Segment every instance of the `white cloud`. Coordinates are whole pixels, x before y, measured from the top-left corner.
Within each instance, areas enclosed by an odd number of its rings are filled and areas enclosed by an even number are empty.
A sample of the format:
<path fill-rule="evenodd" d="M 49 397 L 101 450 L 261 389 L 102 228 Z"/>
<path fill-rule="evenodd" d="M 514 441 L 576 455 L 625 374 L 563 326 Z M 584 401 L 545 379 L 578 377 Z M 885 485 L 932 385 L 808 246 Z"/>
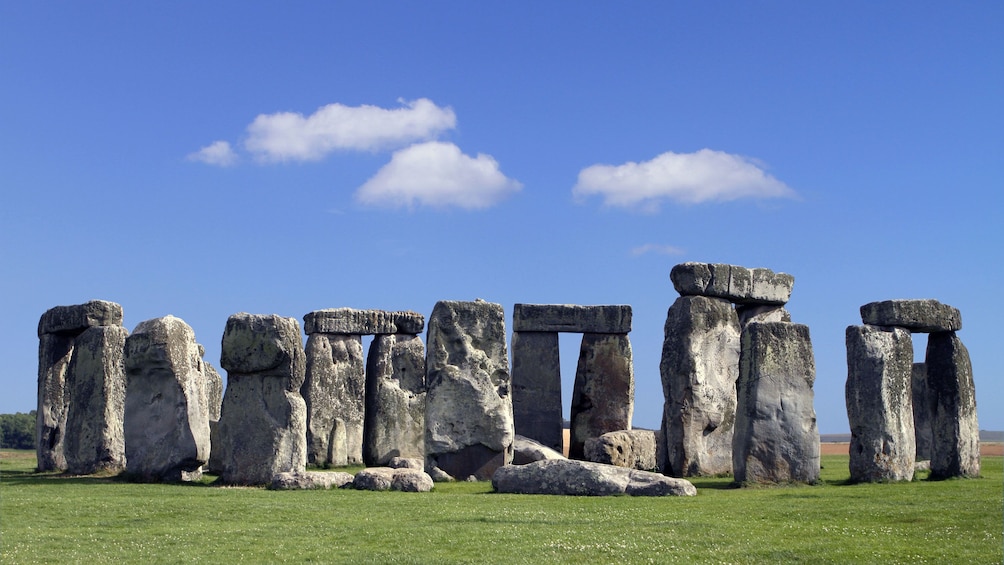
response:
<path fill-rule="evenodd" d="M 198 151 L 187 155 L 188 160 L 201 162 L 207 164 L 225 167 L 230 166 L 236 163 L 238 159 L 237 155 L 233 150 L 228 142 L 224 141 L 216 141 L 202 148 Z"/>
<path fill-rule="evenodd" d="M 639 256 L 651 253 L 662 255 L 668 255 L 672 256 L 681 255 L 686 252 L 682 249 L 675 246 L 649 243 L 633 248 L 630 255 Z"/>
<path fill-rule="evenodd" d="M 572 193 L 578 200 L 594 195 L 602 195 L 605 205 L 656 211 L 663 200 L 692 204 L 708 201 L 728 201 L 746 197 L 759 198 L 793 197 L 796 193 L 782 182 L 768 174 L 750 158 L 707 149 L 703 149 L 694 153 L 682 153 L 666 152 L 649 161 L 639 163 L 629 162 L 618 166 L 606 165 L 593 165 L 580 171 Z"/>
<path fill-rule="evenodd" d="M 431 139 L 440 133 L 456 127 L 456 115 L 450 107 L 442 108 L 423 98 L 409 102 L 401 101 L 403 107 L 386 109 L 370 105 L 351 107 L 336 103 L 323 106 L 310 116 L 289 112 L 258 115 L 248 127 L 245 148 L 259 160 L 269 162 L 293 160 L 318 160 L 335 150 L 373 150 L 397 147 L 417 141 Z"/>
<path fill-rule="evenodd" d="M 365 205 L 396 208 L 405 207 L 412 208 L 418 205 L 441 208 L 453 206 L 466 209 L 480 209 L 489 207 L 522 188 L 521 183 L 508 178 L 500 172 L 497 161 L 489 155 L 479 154 L 475 157 L 465 156 L 455 144 L 442 142 L 426 142 L 395 151 L 390 162 L 383 167 L 356 192 L 356 200 Z"/>

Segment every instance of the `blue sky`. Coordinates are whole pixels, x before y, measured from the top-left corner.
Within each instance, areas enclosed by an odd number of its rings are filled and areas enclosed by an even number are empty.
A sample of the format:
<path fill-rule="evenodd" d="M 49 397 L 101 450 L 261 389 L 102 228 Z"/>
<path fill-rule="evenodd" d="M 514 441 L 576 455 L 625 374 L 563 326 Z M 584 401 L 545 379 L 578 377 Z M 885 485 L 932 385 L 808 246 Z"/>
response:
<path fill-rule="evenodd" d="M 412 309 L 428 315 L 438 299 L 483 299 L 504 304 L 510 327 L 513 303 L 631 304 L 634 312 L 635 426 L 657 427 L 663 400 L 658 370 L 666 311 L 677 296 L 668 277 L 672 265 L 686 261 L 724 262 L 794 274 L 790 313 L 810 328 L 817 362 L 816 409 L 821 433 L 845 432 L 846 326 L 860 323 L 860 305 L 893 298 L 935 298 L 959 308 L 975 374 L 981 429 L 1004 429 L 1004 368 L 999 347 L 1004 160 L 1004 7 L 1001 3 L 853 2 L 680 3 L 518 2 L 496 3 L 214 3 L 0 3 L 0 10 L 0 233 L 3 365 L 0 413 L 35 408 L 38 317 L 49 307 L 101 298 L 123 304 L 126 326 L 171 313 L 189 322 L 215 366 L 226 318 L 239 311 L 294 316 L 329 307 Z M 576 336 L 561 338 L 566 412 L 578 350 Z M 914 338 L 918 359 L 927 340 Z"/>

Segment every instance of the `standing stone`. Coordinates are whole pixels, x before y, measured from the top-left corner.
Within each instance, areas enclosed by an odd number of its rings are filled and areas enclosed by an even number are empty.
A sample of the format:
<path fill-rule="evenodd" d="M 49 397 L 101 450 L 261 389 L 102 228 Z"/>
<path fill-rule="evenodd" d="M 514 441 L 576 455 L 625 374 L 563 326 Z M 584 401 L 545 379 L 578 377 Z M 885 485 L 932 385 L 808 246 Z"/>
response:
<path fill-rule="evenodd" d="M 195 479 L 201 476 L 201 467 L 207 463 L 210 455 L 210 415 L 205 368 L 192 327 L 173 315 L 141 322 L 125 342 L 125 363 L 127 390 L 125 407 L 126 471 L 134 477 L 144 480 L 177 481 Z"/>
<path fill-rule="evenodd" d="M 393 458 L 416 458 L 424 460 L 425 408 L 426 391 L 425 382 L 425 348 L 420 336 L 407 334 L 377 335 L 370 346 L 366 371 L 366 397 L 363 454 L 364 463 L 370 467 L 386 466 Z"/>
<path fill-rule="evenodd" d="M 584 333 L 573 388 L 570 418 L 569 458 L 584 459 L 584 442 L 590 438 L 598 437 L 605 433 L 620 430 L 630 430 L 633 411 L 634 385 L 632 350 L 627 334 L 604 334 Z"/>
<path fill-rule="evenodd" d="M 813 405 L 813 386 L 815 378 L 814 359 L 808 326 L 782 322 L 750 323 L 742 332 L 737 410 L 733 444 L 733 470 L 736 483 L 782 483 L 793 482 L 814 483 L 819 480 L 820 460 L 819 437 Z"/>
<path fill-rule="evenodd" d="M 218 429 L 222 482 L 229 484 L 267 485 L 277 473 L 305 471 L 306 459 L 306 407 L 299 390 L 304 380 L 305 360 L 299 325 L 296 319 L 276 316 L 241 313 L 229 316 L 222 340 L 221 366 L 229 373 Z"/>
<path fill-rule="evenodd" d="M 512 337 L 512 381 L 513 391 L 512 396 L 515 430 L 517 434 L 534 440 L 561 453 L 563 446 L 562 408 L 558 333 L 551 332 L 535 332 L 515 331 Z"/>
<path fill-rule="evenodd" d="M 852 481 L 861 482 L 912 480 L 916 458 L 911 379 L 913 355 L 912 339 L 908 331 L 901 328 L 864 325 L 847 327 L 846 334 L 848 375 L 845 388 L 845 396 L 851 435 L 849 450 L 849 468 Z"/>
<path fill-rule="evenodd" d="M 66 393 L 68 399 L 66 419 L 66 436 L 64 446 L 67 471 L 74 474 L 89 474 L 101 471 L 119 471 L 125 467 L 125 443 L 123 431 L 123 420 L 126 385 L 123 364 L 123 350 L 128 331 L 120 326 L 95 326 L 87 329 L 75 339 L 73 356 L 67 372 Z"/>
<path fill-rule="evenodd" d="M 959 477 L 978 477 L 980 472 L 980 446 L 975 391 L 971 362 L 967 349 L 954 332 L 937 332 L 929 335 L 925 360 L 928 374 L 928 384 L 937 402 L 937 409 L 933 423 L 933 440 L 931 464 L 931 476 L 936 478 Z"/>
<path fill-rule="evenodd" d="M 474 302 L 441 301 L 436 304 L 428 324 L 426 365 L 427 369 L 426 428 L 425 434 L 426 470 L 435 477 L 444 473 L 454 478 L 465 479 L 471 475 L 480 480 L 488 480 L 496 469 L 511 462 L 513 455 L 514 428 L 504 316 L 502 305 L 479 300 Z"/>
<path fill-rule="evenodd" d="M 933 424 L 937 410 L 937 399 L 933 394 L 928 384 L 927 367 L 925 363 L 912 363 L 912 391 L 913 413 L 916 443 L 916 457 L 918 461 L 924 460 L 928 461 L 932 458 L 933 448 Z"/>
<path fill-rule="evenodd" d="M 315 465 L 354 465 L 363 463 L 363 443 L 365 404 L 365 369 L 361 335 L 311 333 L 308 338 L 306 349 L 306 378 L 301 390 L 308 411 L 307 422 L 308 462 Z M 336 421 L 340 426 L 345 441 L 332 443 L 330 439 L 335 431 Z"/>
<path fill-rule="evenodd" d="M 48 333 L 39 336 L 38 392 L 36 418 L 36 447 L 37 467 L 39 471 L 61 471 L 66 469 L 64 442 L 66 430 L 66 402 L 68 398 L 65 394 L 67 372 L 73 355 L 74 338 Z"/>
<path fill-rule="evenodd" d="M 665 326 L 665 338 L 660 368 L 665 398 L 665 434 L 668 474 L 679 477 L 729 474 L 732 470 L 732 444 L 737 400 L 736 383 L 739 377 L 740 325 L 736 312 L 727 300 L 698 296 L 680 296 L 669 309 Z"/>

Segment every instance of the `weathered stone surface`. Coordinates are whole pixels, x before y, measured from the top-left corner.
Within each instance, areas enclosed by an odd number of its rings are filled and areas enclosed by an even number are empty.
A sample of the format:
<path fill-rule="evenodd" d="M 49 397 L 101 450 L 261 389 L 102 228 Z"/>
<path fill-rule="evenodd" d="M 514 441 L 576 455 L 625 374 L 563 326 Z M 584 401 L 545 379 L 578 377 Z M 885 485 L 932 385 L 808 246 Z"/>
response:
<path fill-rule="evenodd" d="M 914 425 L 916 441 L 916 457 L 917 461 L 931 459 L 933 450 L 933 424 L 937 410 L 937 399 L 933 394 L 928 384 L 926 363 L 912 363 L 912 393 Z"/>
<path fill-rule="evenodd" d="M 302 385 L 304 374 L 303 366 L 304 360 L 302 340 L 298 322 L 293 318 L 285 318 L 275 315 L 259 315 L 244 313 L 239 313 L 230 316 L 227 321 L 222 341 L 221 366 L 228 372 L 228 376 L 234 374 L 240 375 L 262 373 L 294 379 L 290 383 L 296 390 Z"/>
<path fill-rule="evenodd" d="M 230 316 L 222 342 L 221 363 L 228 372 L 227 385 L 218 427 L 219 445 L 213 445 L 213 450 L 220 449 L 221 472 L 220 479 L 225 484 L 266 485 L 279 473 L 304 471 L 306 460 L 306 407 L 299 391 L 304 379 L 305 357 L 300 338 L 299 325 L 295 319 L 269 315 L 242 314 Z M 257 372 L 241 373 L 244 368 L 263 368 Z"/>
<path fill-rule="evenodd" d="M 960 310 L 931 299 L 920 300 L 891 300 L 871 303 L 861 306 L 860 313 L 864 324 L 884 326 L 895 326 L 905 328 L 913 332 L 924 333 L 954 331 L 961 329 L 962 324 Z"/>
<path fill-rule="evenodd" d="M 631 429 L 634 401 L 634 381 L 632 351 L 627 334 L 594 334 L 588 333 L 583 335 L 573 389 L 570 416 L 569 458 L 583 459 L 584 442 L 588 439 L 612 431 Z"/>
<path fill-rule="evenodd" d="M 425 323 L 424 316 L 416 312 L 402 311 L 393 312 L 378 310 L 361 310 L 349 308 L 337 308 L 314 311 L 304 315 L 304 329 L 307 336 L 317 333 L 355 335 L 408 334 L 416 335 L 422 333 Z"/>
<path fill-rule="evenodd" d="M 737 305 L 735 309 L 738 316 L 740 327 L 744 327 L 751 322 L 792 322 L 790 313 L 782 306 L 756 304 L 754 305 Z"/>
<path fill-rule="evenodd" d="M 512 337 L 512 396 L 515 430 L 517 434 L 533 439 L 555 450 L 561 451 L 563 440 L 561 384 L 558 334 L 553 332 L 525 332 L 515 331 Z"/>
<path fill-rule="evenodd" d="M 38 336 L 40 337 L 44 334 L 55 334 L 74 337 L 88 328 L 98 326 L 121 326 L 123 319 L 123 309 L 118 303 L 100 300 L 93 300 L 83 304 L 68 306 L 58 306 L 50 309 L 44 313 L 40 319 L 38 327 Z"/>
<path fill-rule="evenodd" d="M 789 300 L 795 277 L 785 273 L 777 273 L 765 268 L 747 268 L 733 265 L 689 262 L 673 266 L 670 277 L 676 290 L 683 296 L 696 295 L 723 298 L 738 304 L 768 304 L 783 305 Z"/>
<path fill-rule="evenodd" d="M 861 325 L 846 328 L 846 340 L 848 375 L 845 387 L 846 406 L 851 433 L 849 467 L 852 481 L 867 482 L 913 480 L 916 445 L 914 431 L 911 381 L 913 354 L 912 340 L 909 332 L 902 328 Z"/>
<path fill-rule="evenodd" d="M 125 411 L 126 470 L 131 476 L 145 480 L 181 481 L 184 474 L 196 472 L 208 462 L 210 451 L 209 408 L 205 367 L 192 327 L 173 315 L 140 322 L 125 342 L 125 359 L 126 388 Z"/>
<path fill-rule="evenodd" d="M 204 389 L 204 394 L 206 398 L 208 411 L 208 416 L 210 421 L 218 421 L 220 417 L 222 404 L 223 390 L 223 381 L 221 376 L 213 365 L 203 359 L 204 355 L 204 349 L 201 349 L 199 360 L 200 362 L 200 371 L 203 375 Z"/>
<path fill-rule="evenodd" d="M 632 310 L 630 305 L 612 305 L 592 306 L 570 305 L 514 304 L 513 328 L 514 332 L 560 332 L 617 334 L 631 332 Z"/>
<path fill-rule="evenodd" d="M 430 492 L 434 486 L 432 478 L 427 474 L 419 469 L 401 468 L 396 469 L 387 467 L 373 467 L 364 469 L 356 474 L 352 484 L 353 488 L 360 490 L 367 490 L 380 491 L 393 490 L 405 492 Z"/>
<path fill-rule="evenodd" d="M 438 468 L 453 478 L 464 478 L 473 475 L 482 480 L 489 479 L 496 469 L 512 461 L 514 431 L 510 380 L 503 309 L 501 305 L 478 300 L 474 302 L 440 301 L 435 306 L 428 325 L 426 362 L 427 370 L 426 424 L 425 440 L 426 468 L 431 474 Z"/>
<path fill-rule="evenodd" d="M 42 334 L 39 338 L 38 389 L 36 419 L 36 447 L 37 467 L 39 471 L 66 470 L 64 446 L 66 427 L 66 403 L 68 399 L 65 394 L 67 370 L 73 355 L 74 338 L 52 334 Z"/>
<path fill-rule="evenodd" d="M 750 323 L 741 334 L 740 377 L 738 383 L 738 399 L 733 440 L 733 470 L 736 483 L 784 483 L 791 482 L 814 483 L 818 481 L 820 465 L 819 438 L 813 402 L 813 386 L 815 378 L 814 359 L 808 326 L 780 322 Z"/>
<path fill-rule="evenodd" d="M 696 489 L 689 481 L 664 476 L 660 474 L 591 462 L 562 459 L 539 461 L 524 465 L 509 465 L 498 469 L 491 480 L 495 491 L 502 493 L 589 496 L 629 495 L 636 496 L 696 496 Z"/>
<path fill-rule="evenodd" d="M 306 346 L 306 376 L 301 391 L 308 410 L 307 422 L 308 462 L 315 465 L 355 465 L 363 463 L 363 445 L 365 402 L 365 375 L 363 349 L 361 335 L 315 334 L 309 335 Z"/>
<path fill-rule="evenodd" d="M 386 466 L 394 469 L 404 468 L 424 470 L 424 457 L 418 458 L 392 457 L 387 463 Z"/>
<path fill-rule="evenodd" d="M 537 461 L 556 459 L 565 459 L 562 453 L 544 445 L 534 440 L 517 434 L 514 440 L 514 454 L 512 462 L 513 465 L 522 465 Z"/>
<path fill-rule="evenodd" d="M 126 385 L 123 367 L 123 349 L 128 331 L 120 326 L 92 326 L 76 337 L 72 359 L 67 371 L 66 396 L 69 400 L 67 407 L 64 449 L 67 471 L 74 474 L 89 474 L 101 471 L 118 471 L 125 467 L 125 444 L 123 430 L 123 419 Z"/>
<path fill-rule="evenodd" d="M 929 335 L 925 360 L 928 374 L 928 385 L 937 402 L 937 409 L 933 423 L 933 439 L 931 463 L 931 476 L 936 478 L 959 477 L 978 477 L 980 472 L 980 447 L 975 390 L 971 362 L 967 349 L 954 332 L 936 332 Z"/>
<path fill-rule="evenodd" d="M 736 383 L 739 376 L 740 324 L 736 313 L 729 302 L 724 299 L 699 296 L 680 296 L 669 309 L 665 326 L 665 335 L 660 369 L 665 399 L 664 435 L 668 468 L 665 472 L 676 477 L 729 474 L 732 470 L 732 444 L 736 405 Z"/>
<path fill-rule="evenodd" d="M 665 448 L 665 442 L 661 431 L 637 429 L 611 432 L 587 440 L 584 447 L 585 459 L 593 462 L 646 471 L 659 472 L 663 471 L 660 460 L 665 459 L 658 453 Z"/>
<path fill-rule="evenodd" d="M 385 466 L 393 458 L 424 458 L 425 410 L 426 389 L 425 384 L 425 348 L 421 338 L 415 334 L 377 335 L 370 346 L 366 372 L 363 459 L 367 466 Z"/>
<path fill-rule="evenodd" d="M 354 475 L 343 472 L 329 472 L 303 471 L 301 472 L 288 472 L 276 474 L 273 478 L 268 488 L 272 490 L 328 490 L 334 488 L 340 488 L 353 482 Z"/>

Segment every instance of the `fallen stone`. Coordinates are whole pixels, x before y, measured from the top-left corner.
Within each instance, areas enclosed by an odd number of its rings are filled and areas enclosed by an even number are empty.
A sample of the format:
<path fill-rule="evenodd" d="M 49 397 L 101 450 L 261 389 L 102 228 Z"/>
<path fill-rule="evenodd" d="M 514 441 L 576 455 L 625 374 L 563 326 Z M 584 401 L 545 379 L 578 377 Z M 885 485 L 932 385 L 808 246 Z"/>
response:
<path fill-rule="evenodd" d="M 596 334 L 588 333 L 583 335 L 573 388 L 570 415 L 569 458 L 580 459 L 584 458 L 584 444 L 586 440 L 613 431 L 631 429 L 634 401 L 634 380 L 632 350 L 627 334 Z"/>
<path fill-rule="evenodd" d="M 866 326 L 849 326 L 846 330 L 846 340 L 848 375 L 845 387 L 846 406 L 851 433 L 849 452 L 849 467 L 851 480 L 857 482 L 912 481 L 916 457 L 911 382 L 913 354 L 912 340 L 909 332 L 903 328 Z"/>
<path fill-rule="evenodd" d="M 424 458 L 393 457 L 387 462 L 386 466 L 395 469 L 403 468 L 424 470 Z"/>
<path fill-rule="evenodd" d="M 766 304 L 783 305 L 789 301 L 795 277 L 785 273 L 777 273 L 765 268 L 747 268 L 733 265 L 689 262 L 673 266 L 670 277 L 676 290 L 683 296 L 696 295 L 723 298 L 738 304 Z"/>
<path fill-rule="evenodd" d="M 630 305 L 615 305 L 593 306 L 568 305 L 514 304 L 513 330 L 517 332 L 563 332 L 580 333 L 623 334 L 631 332 L 632 310 Z"/>
<path fill-rule="evenodd" d="M 38 393 L 37 397 L 36 426 L 35 434 L 37 467 L 38 471 L 62 471 L 66 469 L 64 445 L 66 430 L 66 405 L 68 398 L 65 391 L 67 371 L 73 355 L 74 338 L 52 334 L 44 334 L 39 337 Z"/>
<path fill-rule="evenodd" d="M 40 337 L 44 334 L 53 334 L 73 337 L 78 335 L 89 327 L 106 326 L 121 326 L 123 321 L 123 309 L 118 303 L 100 300 L 93 300 L 83 304 L 68 306 L 58 306 L 50 309 L 44 313 L 40 319 L 38 327 L 38 336 Z"/>
<path fill-rule="evenodd" d="M 276 474 L 273 478 L 268 488 L 272 490 L 328 490 L 334 488 L 340 488 L 353 482 L 354 475 L 343 472 L 327 472 L 303 471 L 301 472 L 287 472 Z"/>
<path fill-rule="evenodd" d="M 512 462 L 513 465 L 522 465 L 542 460 L 565 459 L 561 452 L 544 445 L 532 439 L 516 434 L 514 441 L 514 454 Z"/>
<path fill-rule="evenodd" d="M 308 463 L 319 466 L 330 465 L 338 466 L 362 464 L 365 411 L 365 372 L 362 340 L 360 335 L 336 335 L 315 333 L 308 337 L 305 351 L 306 359 L 306 377 L 300 390 L 307 407 L 307 426 Z"/>
<path fill-rule="evenodd" d="M 664 437 L 668 469 L 662 470 L 672 476 L 715 476 L 732 473 L 732 445 L 736 406 L 736 383 L 739 377 L 740 325 L 736 312 L 725 299 L 696 296 L 680 296 L 667 312 L 660 370 L 665 400 L 664 411 Z"/>
<path fill-rule="evenodd" d="M 297 321 L 293 318 L 284 318 L 274 315 L 254 315 L 243 313 L 232 315 L 228 320 L 222 342 L 221 364 L 228 372 L 227 387 L 224 396 L 221 418 L 218 424 L 219 447 L 222 466 L 220 479 L 223 484 L 266 485 L 279 473 L 304 471 L 306 460 L 306 407 L 299 391 L 304 380 L 305 357 Z M 248 369 L 257 369 L 253 372 L 241 372 Z"/>
<path fill-rule="evenodd" d="M 439 469 L 454 478 L 472 475 L 487 481 L 498 467 L 508 464 L 512 461 L 514 432 L 510 376 L 506 343 L 504 313 L 501 305 L 478 300 L 474 302 L 440 301 L 435 305 L 428 328 L 426 365 L 427 369 L 426 426 L 425 438 L 426 470 Z"/>
<path fill-rule="evenodd" d="M 750 323 L 742 332 L 737 409 L 733 440 L 733 470 L 735 481 L 740 484 L 816 483 L 819 479 L 820 461 L 819 437 L 813 403 L 813 386 L 815 378 L 815 366 L 808 326 L 780 322 Z"/>
<path fill-rule="evenodd" d="M 891 300 L 871 303 L 861 306 L 860 311 L 863 323 L 871 325 L 901 327 L 917 333 L 924 333 L 954 331 L 961 329 L 961 315 L 958 309 L 931 299 L 921 300 Z"/>
<path fill-rule="evenodd" d="M 406 492 L 430 492 L 434 486 L 433 479 L 427 474 L 419 469 L 403 468 L 394 469 L 387 467 L 373 467 L 361 470 L 356 474 L 352 484 L 353 488 L 360 490 L 382 491 L 391 490 Z"/>
<path fill-rule="evenodd" d="M 517 434 L 533 439 L 555 450 L 561 450 L 563 442 L 562 399 L 558 334 L 553 332 L 525 332 L 515 331 L 512 336 L 512 396 L 515 430 Z"/>
<path fill-rule="evenodd" d="M 126 459 L 123 420 L 126 390 L 126 380 L 123 367 L 123 350 L 128 331 L 120 326 L 91 326 L 75 338 L 73 355 L 67 371 L 66 394 L 68 401 L 64 450 L 67 471 L 72 474 L 90 474 L 102 471 L 120 471 L 125 467 Z"/>
<path fill-rule="evenodd" d="M 144 480 L 181 481 L 184 474 L 192 474 L 208 463 L 211 444 L 209 425 L 210 416 L 205 369 L 192 327 L 173 315 L 140 322 L 125 342 L 125 365 L 126 383 L 125 412 L 126 472 L 133 477 Z"/>
<path fill-rule="evenodd" d="M 639 429 L 611 432 L 586 440 L 584 450 L 586 460 L 599 463 L 634 469 L 661 473 L 663 471 L 660 461 L 659 452 L 663 449 L 665 444 L 661 432 Z"/>
<path fill-rule="evenodd" d="M 377 335 L 370 344 L 366 372 L 363 459 L 367 466 L 384 466 L 393 458 L 424 458 L 425 410 L 426 389 L 425 382 L 425 348 L 421 338 L 415 334 Z"/>
<path fill-rule="evenodd" d="M 970 357 L 967 349 L 954 332 L 935 332 L 928 337 L 925 361 L 928 374 L 928 385 L 937 402 L 937 410 L 932 424 L 933 438 L 931 465 L 931 476 L 935 478 L 964 477 L 978 477 L 981 465 L 979 431 L 977 416 L 975 388 Z"/>
<path fill-rule="evenodd" d="M 360 310 L 348 308 L 338 308 L 313 311 L 304 316 L 304 331 L 308 336 L 316 333 L 331 334 L 360 335 L 405 334 L 417 335 L 423 332 L 425 323 L 424 316 L 418 313 L 409 311 L 390 312 L 379 310 Z"/>
<path fill-rule="evenodd" d="M 696 496 L 696 489 L 688 480 L 668 477 L 661 474 L 590 462 L 563 459 L 538 461 L 524 465 L 510 465 L 499 468 L 492 478 L 493 489 L 498 493 L 592 496 L 630 495 L 635 496 Z"/>

